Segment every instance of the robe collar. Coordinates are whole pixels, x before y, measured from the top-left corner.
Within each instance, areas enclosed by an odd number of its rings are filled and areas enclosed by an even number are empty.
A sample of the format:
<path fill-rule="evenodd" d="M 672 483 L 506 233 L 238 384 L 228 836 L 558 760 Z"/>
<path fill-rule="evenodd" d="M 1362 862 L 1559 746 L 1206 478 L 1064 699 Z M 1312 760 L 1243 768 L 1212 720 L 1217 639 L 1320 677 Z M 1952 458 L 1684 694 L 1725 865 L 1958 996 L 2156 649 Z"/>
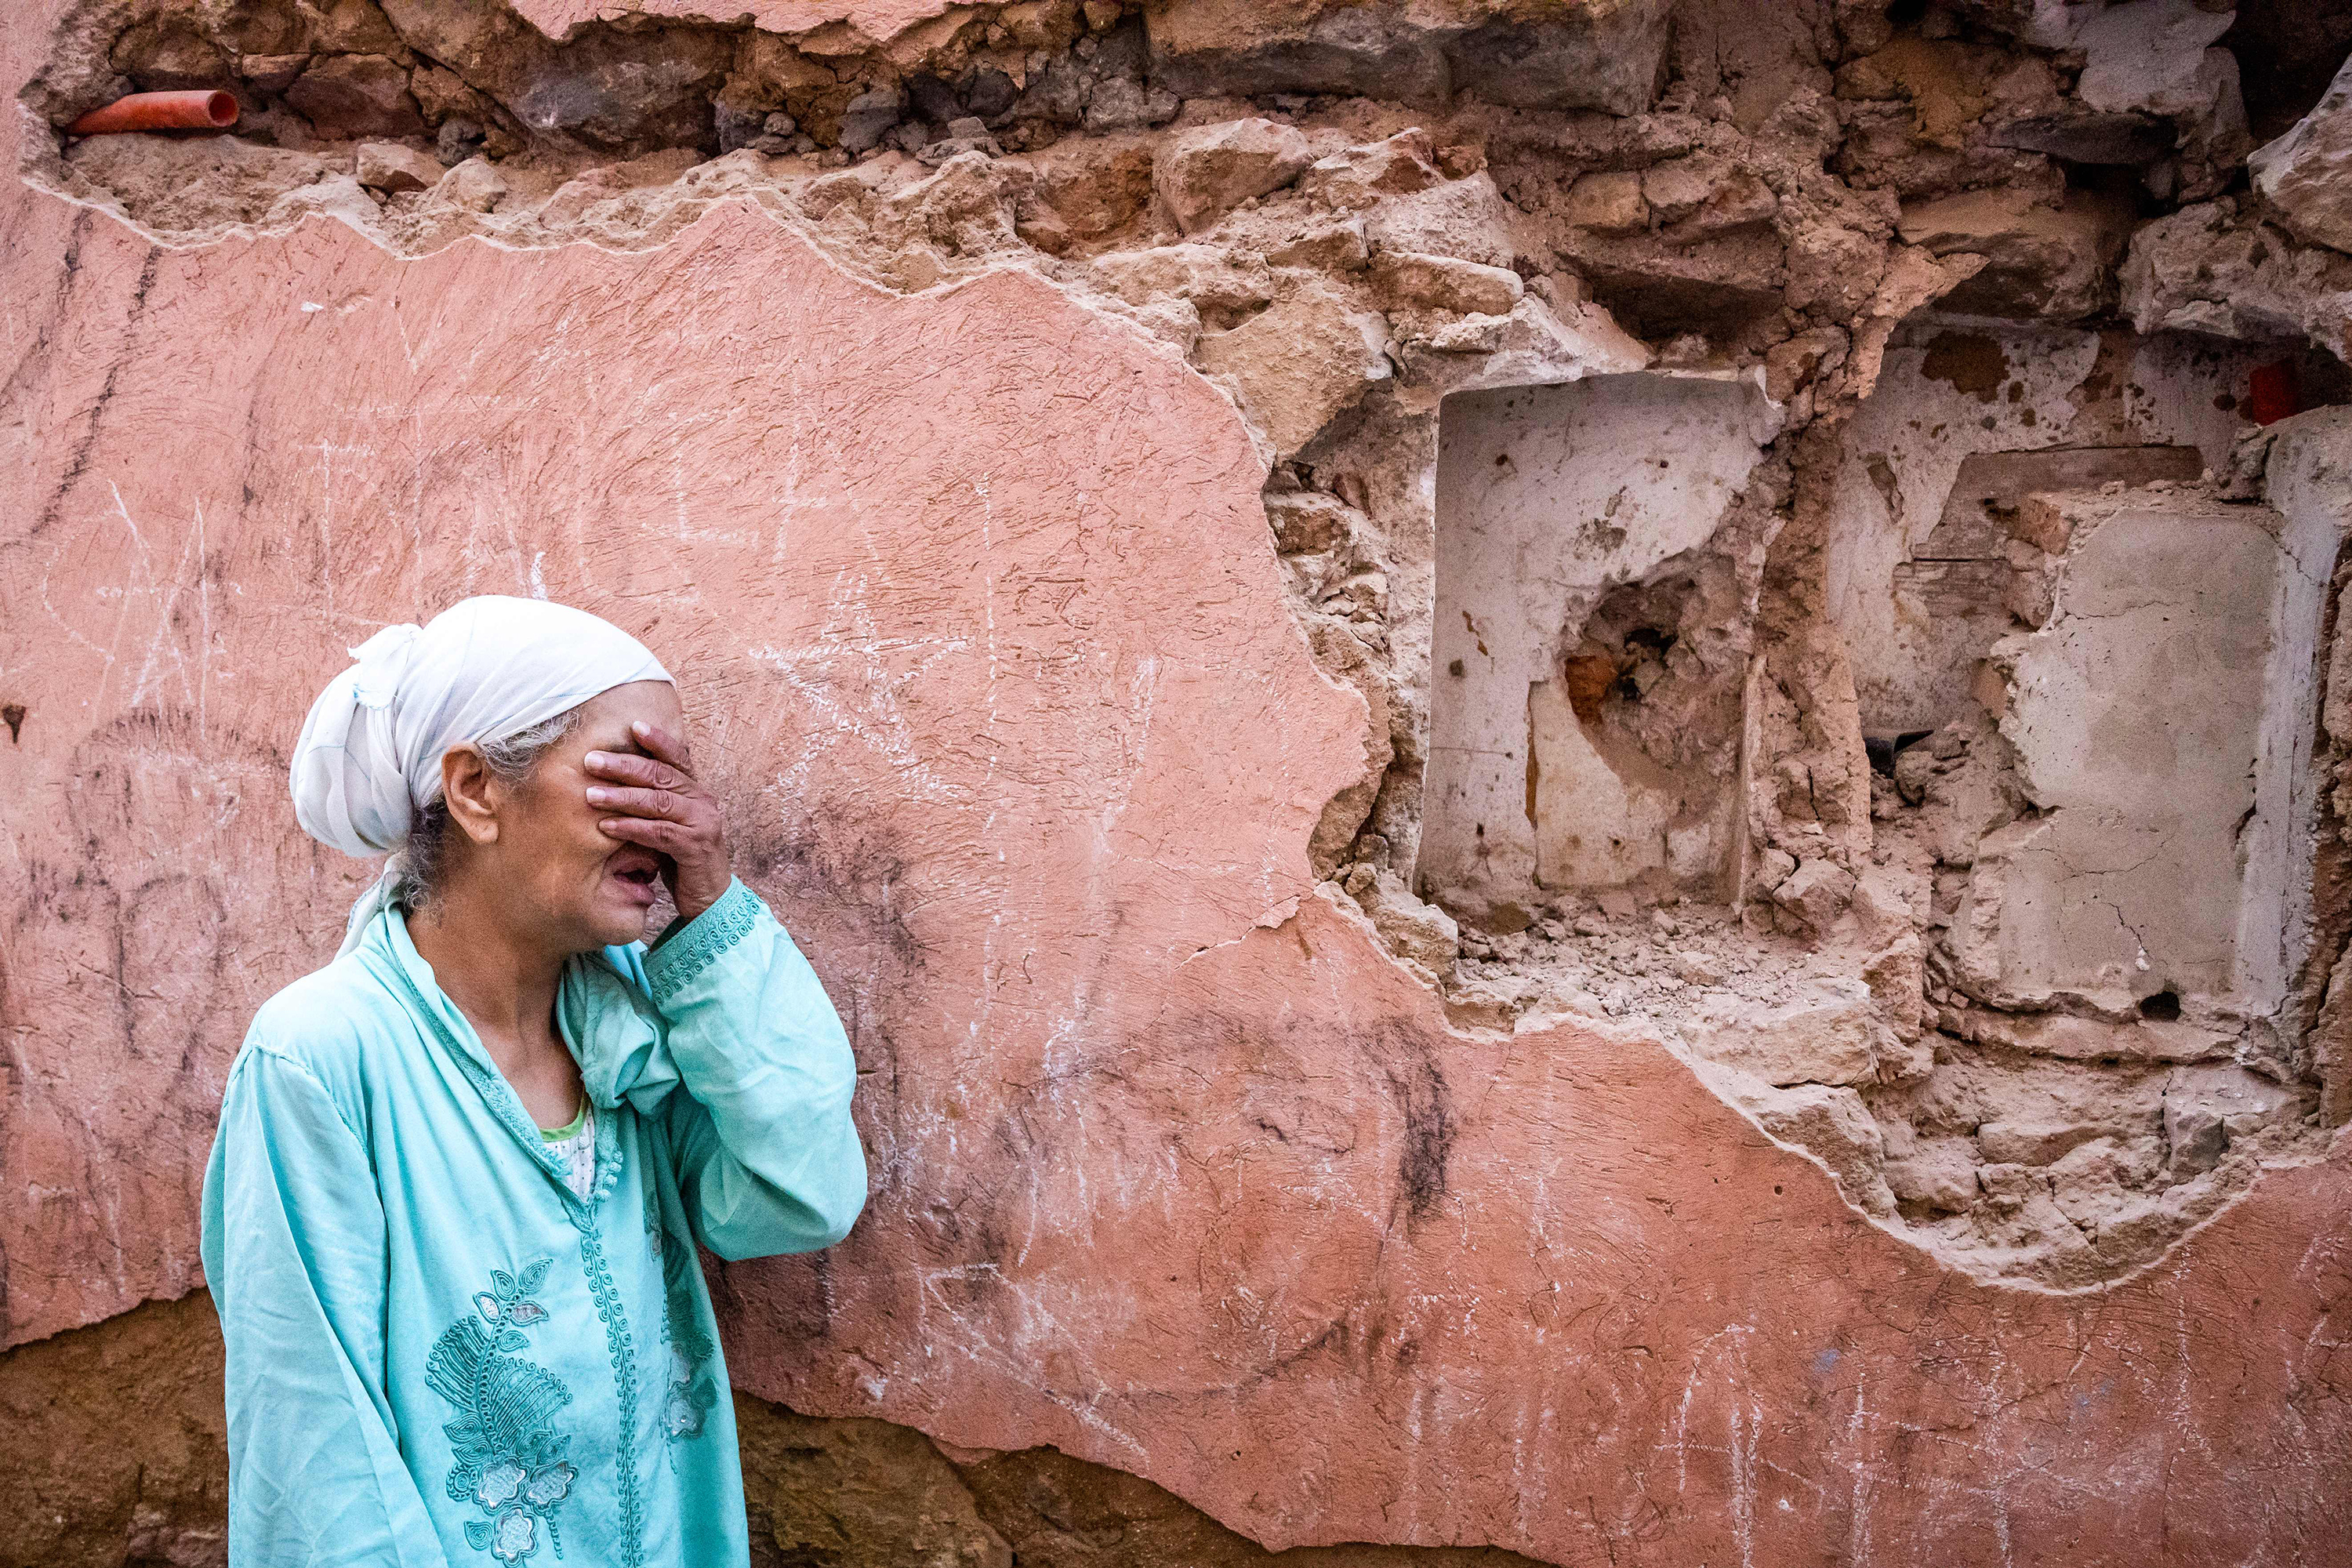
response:
<path fill-rule="evenodd" d="M 484 1107 L 549 1177 L 578 1215 L 594 1208 L 617 1180 L 623 1157 L 616 1128 L 609 1115 L 597 1119 L 596 1176 L 585 1199 L 570 1190 L 565 1164 L 550 1148 L 510 1085 L 488 1055 L 473 1026 L 438 984 L 430 965 L 415 949 L 405 924 L 405 907 L 395 888 L 369 921 L 356 949 L 361 959 L 424 1025 L 425 1033 L 451 1053 L 481 1095 Z M 640 1112 L 652 1110 L 678 1083 L 661 1018 L 649 998 L 622 976 L 612 955 L 627 950 L 608 949 L 573 956 L 559 980 L 556 1016 L 559 1037 L 581 1067 L 584 1092 L 600 1111 L 612 1112 L 625 1102 Z"/>

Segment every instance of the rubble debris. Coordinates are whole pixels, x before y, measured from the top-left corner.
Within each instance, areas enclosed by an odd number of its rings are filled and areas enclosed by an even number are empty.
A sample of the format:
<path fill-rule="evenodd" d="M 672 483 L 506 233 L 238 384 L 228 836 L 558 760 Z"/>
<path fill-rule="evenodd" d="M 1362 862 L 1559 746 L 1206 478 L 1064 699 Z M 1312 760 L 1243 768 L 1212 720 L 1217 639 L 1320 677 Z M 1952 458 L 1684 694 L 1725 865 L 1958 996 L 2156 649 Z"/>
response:
<path fill-rule="evenodd" d="M 389 194 L 430 189 L 439 184 L 445 172 L 438 159 L 403 143 L 374 142 L 362 143 L 357 150 L 354 177 L 362 187 Z"/>

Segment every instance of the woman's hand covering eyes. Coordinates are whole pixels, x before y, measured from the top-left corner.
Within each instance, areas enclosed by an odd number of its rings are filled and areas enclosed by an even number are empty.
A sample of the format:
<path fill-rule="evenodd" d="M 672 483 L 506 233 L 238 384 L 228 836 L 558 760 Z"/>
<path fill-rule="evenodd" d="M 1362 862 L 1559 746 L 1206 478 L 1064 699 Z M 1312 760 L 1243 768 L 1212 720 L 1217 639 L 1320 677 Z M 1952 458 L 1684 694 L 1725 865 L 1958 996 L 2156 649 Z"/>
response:
<path fill-rule="evenodd" d="M 592 750 L 583 761 L 586 772 L 610 784 L 590 784 L 585 793 L 592 805 L 614 813 L 599 825 L 609 837 L 648 847 L 667 858 L 664 877 L 682 920 L 693 920 L 725 893 L 732 881 L 731 865 L 719 807 L 690 773 L 690 758 L 682 742 L 656 726 L 639 721 L 632 725 L 633 736 L 648 755 Z"/>

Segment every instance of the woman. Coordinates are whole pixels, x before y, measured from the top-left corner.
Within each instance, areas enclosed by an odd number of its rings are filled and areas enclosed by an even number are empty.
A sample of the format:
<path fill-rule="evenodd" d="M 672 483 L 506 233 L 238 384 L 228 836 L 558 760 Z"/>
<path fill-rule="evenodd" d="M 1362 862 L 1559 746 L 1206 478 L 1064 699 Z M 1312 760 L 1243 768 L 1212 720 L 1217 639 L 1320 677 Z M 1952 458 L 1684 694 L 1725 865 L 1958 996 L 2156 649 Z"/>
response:
<path fill-rule="evenodd" d="M 594 616 L 542 602 L 484 596 L 372 637 L 313 705 L 292 761 L 296 816 L 310 834 L 354 857 L 398 852 L 353 912 L 340 955 L 263 1005 L 232 1068 L 203 1194 L 203 1258 L 227 1342 L 231 1558 L 236 1564 L 449 1565 L 564 1560 L 589 1568 L 746 1563 L 746 1521 L 728 1383 L 696 1247 L 733 1259 L 823 1247 L 842 1238 L 862 1206 L 866 1175 L 849 1111 L 855 1068 L 843 1031 L 814 975 L 761 900 L 732 876 L 716 805 L 692 777 L 673 679 L 639 642 Z M 649 950 L 639 942 L 661 881 L 679 914 Z"/>

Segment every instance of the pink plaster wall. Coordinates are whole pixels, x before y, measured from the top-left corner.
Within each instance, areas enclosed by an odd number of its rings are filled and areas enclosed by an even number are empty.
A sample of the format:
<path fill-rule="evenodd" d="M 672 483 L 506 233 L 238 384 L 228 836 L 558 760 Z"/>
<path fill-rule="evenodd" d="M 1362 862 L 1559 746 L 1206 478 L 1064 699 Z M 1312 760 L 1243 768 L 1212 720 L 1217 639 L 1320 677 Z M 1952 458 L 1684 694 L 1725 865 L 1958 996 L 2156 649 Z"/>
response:
<path fill-rule="evenodd" d="M 323 222 L 282 240 L 164 253 L 109 219 L 11 185 L 0 297 L 0 700 L 26 710 L 1 752 L 1 1237 L 9 1343 L 195 1287 L 194 1194 L 222 1075 L 252 1006 L 325 955 L 362 872 L 299 837 L 284 796 L 283 761 L 310 693 L 372 628 L 478 591 L 547 591 L 640 631 L 679 672 L 751 877 L 801 935 L 854 1029 L 877 1196 L 851 1242 L 825 1256 L 732 1268 L 723 1283 L 738 1381 L 814 1413 L 879 1415 L 976 1447 L 1049 1444 L 1152 1478 L 1264 1542 L 1495 1542 L 1571 1564 L 2321 1563 L 2352 1559 L 2352 1366 L 2339 1352 L 2352 1285 L 2352 1145 L 2322 1166 L 2275 1173 L 2149 1272 L 2077 1298 L 1977 1285 L 1863 1222 L 1817 1166 L 1763 1140 L 1661 1047 L 1573 1031 L 1472 1038 L 1311 890 L 1303 849 L 1318 809 L 1359 763 L 1360 700 L 1318 676 L 1281 600 L 1247 440 L 1217 394 L 1169 357 L 1019 275 L 907 300 L 854 283 L 753 209 L 721 208 L 652 255 L 457 248 L 404 263 Z"/>

